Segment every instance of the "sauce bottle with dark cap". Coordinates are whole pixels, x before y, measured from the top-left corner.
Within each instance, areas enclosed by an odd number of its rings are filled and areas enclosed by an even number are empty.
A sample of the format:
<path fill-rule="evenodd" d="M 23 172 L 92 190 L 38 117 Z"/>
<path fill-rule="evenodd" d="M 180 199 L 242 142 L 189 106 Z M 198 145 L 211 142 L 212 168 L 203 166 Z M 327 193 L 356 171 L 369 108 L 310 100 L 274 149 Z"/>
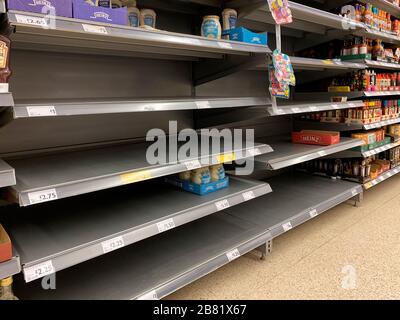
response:
<path fill-rule="evenodd" d="M 12 72 L 9 66 L 10 58 L 10 46 L 11 42 L 10 39 L 3 35 L 0 35 L 0 83 L 8 83 L 8 81 L 10 77 Z"/>

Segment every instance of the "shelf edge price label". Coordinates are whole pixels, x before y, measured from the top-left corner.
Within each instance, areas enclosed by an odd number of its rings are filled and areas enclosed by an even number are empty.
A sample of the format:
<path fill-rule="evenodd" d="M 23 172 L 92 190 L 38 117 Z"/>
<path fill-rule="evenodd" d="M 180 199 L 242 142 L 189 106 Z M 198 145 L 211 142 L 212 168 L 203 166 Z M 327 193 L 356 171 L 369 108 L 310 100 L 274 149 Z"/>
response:
<path fill-rule="evenodd" d="M 232 49 L 232 44 L 225 42 L 218 42 L 218 46 L 221 48 L 228 49 Z"/>
<path fill-rule="evenodd" d="M 327 155 L 326 151 L 322 150 L 323 151 L 319 151 L 317 152 L 318 156 L 322 157 Z"/>
<path fill-rule="evenodd" d="M 210 101 L 196 101 L 195 103 L 198 109 L 210 109 L 211 107 L 211 106 L 209 102 Z"/>
<path fill-rule="evenodd" d="M 309 109 L 312 111 L 318 111 L 318 107 L 314 106 L 309 106 Z"/>
<path fill-rule="evenodd" d="M 246 191 L 248 192 L 244 192 L 242 195 L 244 199 L 244 201 L 247 201 L 251 200 L 255 198 L 255 195 L 253 191 Z"/>
<path fill-rule="evenodd" d="M 23 272 L 24 274 L 24 278 L 26 282 L 30 282 L 48 275 L 51 274 L 55 273 L 55 270 L 51 260 L 48 260 L 48 261 L 29 267 L 24 268 Z"/>
<path fill-rule="evenodd" d="M 57 114 L 55 106 L 27 106 L 26 109 L 29 117 L 33 117 L 52 116 L 56 116 Z"/>
<path fill-rule="evenodd" d="M 121 248 L 125 246 L 125 244 L 122 236 L 119 236 L 112 239 L 103 241 L 101 244 L 103 251 L 103 253 L 107 253 Z"/>
<path fill-rule="evenodd" d="M 122 181 L 124 184 L 128 184 L 137 182 L 147 180 L 152 178 L 150 171 L 146 170 L 142 170 L 144 171 L 133 172 L 124 174 L 123 173 L 120 177 Z"/>
<path fill-rule="evenodd" d="M 220 154 L 222 155 L 217 156 L 217 163 L 222 163 L 231 162 L 236 160 L 236 155 L 233 151 L 232 153 Z"/>
<path fill-rule="evenodd" d="M 15 16 L 18 23 L 20 23 L 38 26 L 45 28 L 48 28 L 48 24 L 45 18 L 39 17 L 30 16 L 17 14 Z"/>
<path fill-rule="evenodd" d="M 292 229 L 293 228 L 291 223 L 290 221 L 288 222 L 283 224 L 282 227 L 285 232 L 286 232 Z"/>
<path fill-rule="evenodd" d="M 317 210 L 314 208 L 315 209 L 311 209 L 309 212 L 310 217 L 313 218 L 317 216 L 318 214 Z"/>
<path fill-rule="evenodd" d="M 83 30 L 86 32 L 93 33 L 104 34 L 108 34 L 108 33 L 107 29 L 103 26 L 92 25 L 88 24 L 82 24 Z"/>
<path fill-rule="evenodd" d="M 219 201 L 215 203 L 217 210 L 220 211 L 226 209 L 230 207 L 229 201 L 226 199 Z"/>
<path fill-rule="evenodd" d="M 226 253 L 226 255 L 229 261 L 230 262 L 240 257 L 241 255 L 238 249 L 236 248 Z"/>
<path fill-rule="evenodd" d="M 184 166 L 185 165 L 187 170 L 192 170 L 197 169 L 201 167 L 201 164 L 199 160 L 191 160 L 193 161 L 188 161 L 184 162 Z"/>
<path fill-rule="evenodd" d="M 155 290 L 153 290 L 138 297 L 136 300 L 159 300 L 157 293 Z"/>
<path fill-rule="evenodd" d="M 167 219 L 156 224 L 159 232 L 160 233 L 167 231 L 176 227 L 174 220 L 171 218 L 169 219 Z"/>
<path fill-rule="evenodd" d="M 301 111 L 301 109 L 297 107 L 293 107 L 295 108 L 291 108 L 292 112 L 295 113 L 300 113 Z"/>
<path fill-rule="evenodd" d="M 39 191 L 33 192 L 29 192 L 28 195 L 29 200 L 30 204 L 35 204 L 50 201 L 59 199 L 57 194 L 56 189 L 52 188 L 54 189 L 50 189 Z"/>

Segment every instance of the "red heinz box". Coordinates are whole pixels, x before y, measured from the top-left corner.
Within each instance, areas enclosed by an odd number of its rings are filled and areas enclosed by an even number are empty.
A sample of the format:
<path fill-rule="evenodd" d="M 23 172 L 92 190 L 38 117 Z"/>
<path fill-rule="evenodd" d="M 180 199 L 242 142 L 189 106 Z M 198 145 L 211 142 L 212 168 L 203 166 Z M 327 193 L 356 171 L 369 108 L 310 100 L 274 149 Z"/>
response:
<path fill-rule="evenodd" d="M 0 223 L 0 262 L 3 262 L 11 259 L 12 257 L 12 250 L 11 241 L 8 235 Z"/>
<path fill-rule="evenodd" d="M 329 145 L 336 144 L 340 142 L 340 132 L 329 131 L 309 130 L 303 130 L 299 132 L 292 132 L 292 143 L 296 143 L 316 145 Z"/>

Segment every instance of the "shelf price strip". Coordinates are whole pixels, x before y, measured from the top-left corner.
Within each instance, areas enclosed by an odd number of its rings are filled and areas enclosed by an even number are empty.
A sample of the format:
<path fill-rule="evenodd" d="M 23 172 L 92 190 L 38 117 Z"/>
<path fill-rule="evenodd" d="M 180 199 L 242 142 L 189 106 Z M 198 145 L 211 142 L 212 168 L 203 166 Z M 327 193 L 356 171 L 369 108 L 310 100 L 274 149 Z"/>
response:
<path fill-rule="evenodd" d="M 103 253 L 107 253 L 121 248 L 125 246 L 125 244 L 122 236 L 119 236 L 112 239 L 104 241 L 101 244 L 103 251 Z"/>
<path fill-rule="evenodd" d="M 24 278 L 26 282 L 30 282 L 48 275 L 55 273 L 55 270 L 51 260 L 29 267 L 25 268 L 24 269 Z"/>
<path fill-rule="evenodd" d="M 226 253 L 226 255 L 229 261 L 230 262 L 240 257 L 241 255 L 238 249 L 236 248 Z"/>
<path fill-rule="evenodd" d="M 56 189 L 49 189 L 45 190 L 33 192 L 28 193 L 28 196 L 30 204 L 34 204 L 46 202 L 59 199 L 58 198 L 58 197 Z"/>

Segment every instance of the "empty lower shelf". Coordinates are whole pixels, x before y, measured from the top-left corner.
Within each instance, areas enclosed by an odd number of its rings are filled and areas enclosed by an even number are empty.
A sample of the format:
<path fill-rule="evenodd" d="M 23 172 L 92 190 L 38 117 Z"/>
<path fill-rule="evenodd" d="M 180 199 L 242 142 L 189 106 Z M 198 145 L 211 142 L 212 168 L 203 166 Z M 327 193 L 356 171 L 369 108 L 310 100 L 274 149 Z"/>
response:
<path fill-rule="evenodd" d="M 3 221 L 20 255 L 26 282 L 32 281 L 46 275 L 33 272 L 43 264 L 49 265 L 56 272 L 88 260 L 166 231 L 227 208 L 266 194 L 272 191 L 269 185 L 263 182 L 231 177 L 229 187 L 207 195 L 201 196 L 183 191 L 162 181 L 151 181 L 138 185 L 103 191 L 98 193 L 31 207 L 26 209 L 16 208 L 5 215 Z"/>
<path fill-rule="evenodd" d="M 22 279 L 15 280 L 14 289 L 17 296 L 21 299 L 159 299 L 192 282 L 226 264 L 231 260 L 267 242 L 271 238 L 269 232 L 262 229 L 251 223 L 221 212 L 143 241 L 56 274 L 57 290 L 43 290 L 40 280 L 26 284 Z"/>
<path fill-rule="evenodd" d="M 244 219 L 270 231 L 272 236 L 275 237 L 301 224 L 327 210 L 354 197 L 363 192 L 362 186 L 356 183 L 340 180 L 335 180 L 299 173 L 293 173 L 276 176 L 268 180 L 275 192 L 259 198 L 245 204 L 245 210 L 243 210 L 244 206 L 232 207 L 228 212 L 236 217 Z"/>
<path fill-rule="evenodd" d="M 17 274 L 20 273 L 21 269 L 20 260 L 18 255 L 14 250 L 14 253 L 12 259 L 8 261 L 2 262 L 0 262 L 0 280 Z"/>
<path fill-rule="evenodd" d="M 16 184 L 15 173 L 15 172 L 14 168 L 13 168 L 1 159 L 0 160 L 0 187 L 2 187 L 11 186 Z"/>
<path fill-rule="evenodd" d="M 266 166 L 267 169 L 272 170 L 276 170 L 314 159 L 322 157 L 355 147 L 359 146 L 363 144 L 363 140 L 341 137 L 341 142 L 338 144 L 327 146 L 322 146 L 299 144 L 295 144 L 291 142 L 290 138 L 286 137 L 279 137 L 275 139 L 267 139 L 274 151 L 269 154 L 261 155 L 254 158 L 257 165 Z"/>
<path fill-rule="evenodd" d="M 46 155 L 8 161 L 16 170 L 17 185 L 12 188 L 14 198 L 21 206 L 25 206 L 83 194 L 168 175 L 208 165 L 246 158 L 273 151 L 268 145 L 262 144 L 251 145 L 244 142 L 242 147 L 224 146 L 221 140 L 220 152 L 213 151 L 211 138 L 207 136 L 205 140 L 209 139 L 209 151 L 201 149 L 201 141 L 198 141 L 198 148 L 197 157 L 176 161 L 167 151 L 158 155 L 163 162 L 159 164 L 150 165 L 146 158 L 146 151 L 151 143 L 142 143 L 121 145 L 88 150 Z M 159 140 L 159 144 L 168 145 L 168 138 L 164 141 Z M 178 150 L 182 143 L 178 143 Z M 192 139 L 201 139 L 196 136 Z"/>

